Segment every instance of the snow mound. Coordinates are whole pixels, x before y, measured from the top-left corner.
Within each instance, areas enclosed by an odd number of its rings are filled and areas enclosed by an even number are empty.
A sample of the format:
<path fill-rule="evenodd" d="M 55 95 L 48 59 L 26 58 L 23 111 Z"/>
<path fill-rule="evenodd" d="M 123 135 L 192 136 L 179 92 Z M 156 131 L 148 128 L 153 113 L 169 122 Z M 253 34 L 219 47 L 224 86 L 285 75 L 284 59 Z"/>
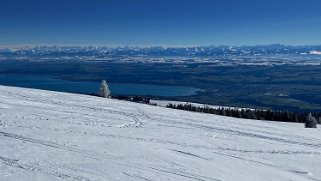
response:
<path fill-rule="evenodd" d="M 20 88 L 0 86 L 0 180 L 12 181 L 17 180 L 31 181 L 56 180 L 81 180 L 90 181 L 103 180 L 196 180 L 200 181 L 209 180 L 228 180 L 232 181 L 239 180 L 249 181 L 266 180 L 319 180 L 321 176 L 321 129 L 307 129 L 301 124 L 255 121 L 182 111 L 121 101 L 81 95 Z"/>

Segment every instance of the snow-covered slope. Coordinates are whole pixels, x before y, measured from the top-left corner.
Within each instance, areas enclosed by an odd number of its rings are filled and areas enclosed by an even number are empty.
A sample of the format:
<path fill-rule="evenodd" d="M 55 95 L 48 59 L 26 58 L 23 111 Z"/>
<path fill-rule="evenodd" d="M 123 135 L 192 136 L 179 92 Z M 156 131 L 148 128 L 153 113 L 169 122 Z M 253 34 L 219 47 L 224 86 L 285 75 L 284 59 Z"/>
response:
<path fill-rule="evenodd" d="M 193 113 L 115 100 L 111 100 L 81 95 L 0 86 L 0 180 L 6 181 L 17 180 L 29 181 L 68 180 L 178 180 L 242 180 L 246 181 L 255 180 L 321 180 L 321 129 L 304 129 L 302 124 L 294 124 L 236 119 L 205 114 Z"/>

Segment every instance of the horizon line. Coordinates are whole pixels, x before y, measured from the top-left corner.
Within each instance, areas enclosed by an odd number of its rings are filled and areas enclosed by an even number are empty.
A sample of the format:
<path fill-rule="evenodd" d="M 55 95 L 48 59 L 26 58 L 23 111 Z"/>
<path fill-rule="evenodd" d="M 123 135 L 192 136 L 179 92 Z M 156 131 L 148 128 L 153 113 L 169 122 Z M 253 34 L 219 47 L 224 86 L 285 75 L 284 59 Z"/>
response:
<path fill-rule="evenodd" d="M 235 45 L 223 44 L 217 45 L 213 44 L 205 45 L 152 45 L 132 44 L 50 44 L 40 43 L 38 44 L 23 44 L 5 45 L 1 45 L 0 43 L 0 48 L 10 48 L 37 47 L 43 47 L 47 46 L 48 47 L 55 47 L 53 46 L 62 47 L 110 47 L 114 48 L 121 47 L 127 47 L 148 48 L 156 47 L 171 48 L 185 48 L 206 47 L 212 47 L 210 46 L 217 47 L 248 47 L 263 46 L 267 46 L 278 45 L 292 47 L 316 46 L 321 46 L 321 42 L 320 44 L 284 44 L 280 43 L 262 44 L 253 44 Z"/>

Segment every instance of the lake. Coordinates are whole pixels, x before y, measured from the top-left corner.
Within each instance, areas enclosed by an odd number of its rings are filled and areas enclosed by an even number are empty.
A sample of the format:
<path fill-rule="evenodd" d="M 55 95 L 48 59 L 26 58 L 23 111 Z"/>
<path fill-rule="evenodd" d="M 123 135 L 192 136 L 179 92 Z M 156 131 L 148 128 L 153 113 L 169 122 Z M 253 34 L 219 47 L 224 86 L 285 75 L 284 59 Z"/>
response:
<path fill-rule="evenodd" d="M 0 85 L 14 86 L 47 90 L 58 91 L 62 92 L 79 93 L 88 94 L 97 93 L 101 82 L 78 82 L 56 79 L 51 77 L 43 76 L 30 75 L 20 74 L 0 74 Z M 138 84 L 116 83 L 108 83 L 111 93 L 117 95 L 123 95 L 152 96 L 163 96 L 167 97 L 182 96 L 188 96 L 193 95 L 202 90 L 197 88 L 186 86 L 168 86 L 160 85 Z"/>

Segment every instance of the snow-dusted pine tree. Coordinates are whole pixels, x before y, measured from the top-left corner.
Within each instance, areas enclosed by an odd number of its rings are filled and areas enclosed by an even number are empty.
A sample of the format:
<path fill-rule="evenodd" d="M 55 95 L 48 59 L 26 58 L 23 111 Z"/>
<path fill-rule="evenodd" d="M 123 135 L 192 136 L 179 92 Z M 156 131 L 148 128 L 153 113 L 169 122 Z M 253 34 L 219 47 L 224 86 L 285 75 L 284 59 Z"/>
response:
<path fill-rule="evenodd" d="M 315 116 L 314 118 L 310 112 L 309 114 L 306 118 L 305 127 L 308 128 L 317 128 L 317 119 L 316 121 Z"/>
<path fill-rule="evenodd" d="M 106 80 L 102 80 L 100 88 L 98 94 L 100 97 L 109 98 L 110 96 L 110 91 L 108 86 Z"/>

